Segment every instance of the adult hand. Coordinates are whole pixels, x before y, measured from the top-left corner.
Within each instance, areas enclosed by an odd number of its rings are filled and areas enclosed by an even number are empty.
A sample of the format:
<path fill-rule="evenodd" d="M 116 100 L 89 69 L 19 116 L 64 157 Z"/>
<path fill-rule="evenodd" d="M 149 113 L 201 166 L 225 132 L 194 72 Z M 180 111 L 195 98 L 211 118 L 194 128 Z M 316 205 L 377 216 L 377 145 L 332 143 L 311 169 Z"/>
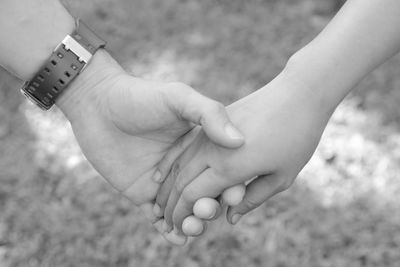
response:
<path fill-rule="evenodd" d="M 222 105 L 201 95 L 188 86 L 180 83 L 166 83 L 147 81 L 130 76 L 104 51 L 99 51 L 87 68 L 64 94 L 57 103 L 69 120 L 80 147 L 90 163 L 109 183 L 136 205 L 141 206 L 148 218 L 154 223 L 156 219 L 151 210 L 157 192 L 161 181 L 161 177 L 157 169 L 158 164 L 171 147 L 175 147 L 173 153 L 177 157 L 191 141 L 190 135 L 184 136 L 196 125 L 201 125 L 206 134 L 217 144 L 232 148 L 241 146 L 244 141 L 243 136 L 232 126 Z"/>
<path fill-rule="evenodd" d="M 246 142 L 241 148 L 234 150 L 218 147 L 211 142 L 202 131 L 190 146 L 173 166 L 167 177 L 158 194 L 156 202 L 164 212 L 165 221 L 169 226 L 167 231 L 175 227 L 180 231 L 184 219 L 192 214 L 193 205 L 198 199 L 206 197 L 214 198 L 218 196 L 227 188 L 233 185 L 243 183 L 253 179 L 247 186 L 246 194 L 242 202 L 238 205 L 229 209 L 227 219 L 233 224 L 237 222 L 240 217 L 261 204 L 273 195 L 286 189 L 292 184 L 295 178 L 314 152 L 331 112 L 323 112 L 322 103 L 318 96 L 312 92 L 302 84 L 292 79 L 287 73 L 283 72 L 267 86 L 235 103 L 228 107 L 229 116 L 245 136 Z M 168 161 L 168 154 L 163 161 Z"/>

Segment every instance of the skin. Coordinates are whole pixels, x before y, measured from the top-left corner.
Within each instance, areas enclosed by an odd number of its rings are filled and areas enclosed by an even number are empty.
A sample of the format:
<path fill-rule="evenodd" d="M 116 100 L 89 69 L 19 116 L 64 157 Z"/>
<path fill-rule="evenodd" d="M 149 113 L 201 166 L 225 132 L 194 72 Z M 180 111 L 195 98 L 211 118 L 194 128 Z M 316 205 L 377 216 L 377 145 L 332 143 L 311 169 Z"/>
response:
<path fill-rule="evenodd" d="M 178 83 L 165 83 L 145 81 L 128 75 L 123 71 L 117 71 L 108 69 L 113 65 L 107 62 L 106 66 L 108 75 L 100 82 L 93 83 L 90 87 L 84 89 L 85 93 L 96 92 L 86 101 L 71 95 L 71 99 L 61 99 L 60 106 L 64 107 L 66 101 L 76 101 L 75 107 L 79 106 L 79 102 L 88 103 L 90 99 L 97 99 L 97 103 L 92 106 L 86 104 L 78 113 L 76 108 L 72 113 L 67 113 L 76 138 L 84 154 L 94 167 L 111 185 L 143 210 L 146 217 L 160 230 L 158 220 L 149 209 L 153 203 L 160 184 L 154 178 L 157 171 L 157 165 L 172 146 L 179 144 L 179 139 L 192 129 L 194 123 L 204 120 L 203 124 L 206 124 L 214 129 L 229 122 L 225 121 L 226 115 L 218 116 L 225 113 L 224 109 L 213 101 L 210 107 L 208 99 L 202 96 L 186 85 Z M 171 234 L 164 236 L 169 240 L 174 240 L 178 238 L 178 243 L 183 242 L 179 238 Z M 240 145 L 242 140 L 238 139 L 231 144 Z M 211 118 L 221 120 L 212 122 Z M 217 139 L 221 137 L 217 131 Z"/>
<path fill-rule="evenodd" d="M 282 74 L 268 85 L 254 93 L 229 106 L 228 111 L 231 118 L 240 128 L 246 139 L 246 144 L 236 150 L 220 148 L 211 143 L 203 133 L 199 134 L 185 153 L 176 163 L 180 171 L 176 177 L 172 171 L 158 193 L 157 202 L 164 210 L 164 216 L 167 223 L 173 225 L 179 230 L 184 219 L 191 214 L 193 205 L 199 198 L 206 197 L 214 198 L 220 195 L 226 187 L 245 182 L 257 176 L 247 187 L 247 193 L 242 202 L 234 208 L 239 212 L 244 208 L 248 209 L 257 207 L 271 196 L 288 188 L 293 182 L 298 173 L 310 158 L 316 147 L 327 121 L 316 115 L 317 102 L 305 101 L 305 96 L 298 95 L 299 98 L 292 98 L 292 94 L 298 94 L 301 85 L 294 83 L 288 83 L 286 77 Z M 262 191 L 262 195 L 247 194 L 250 191 Z M 295 151 L 295 153 L 288 153 L 288 151 Z"/>
<path fill-rule="evenodd" d="M 160 230 L 160 221 L 153 215 L 152 208 L 159 186 L 158 164 L 173 146 L 175 153 L 180 153 L 188 144 L 195 135 L 187 135 L 195 125 L 201 125 L 213 141 L 221 145 L 232 148 L 240 147 L 244 141 L 243 136 L 234 127 L 227 116 L 224 106 L 217 102 L 203 96 L 187 85 L 180 83 L 165 83 L 144 80 L 127 74 L 115 60 L 105 50 L 100 50 L 94 56 L 83 72 L 74 80 L 56 102 L 71 124 L 75 136 L 88 161 L 113 187 L 143 210 L 146 217 Z M 0 64 L 22 80 L 29 80 L 46 60 L 64 37 L 73 31 L 74 21 L 72 17 L 58 1 L 50 0 L 33 1 L 27 0 L 4 0 L 0 12 L 0 35 L 9 37 L 0 40 Z M 171 234 L 164 237 L 180 244 L 185 239 Z"/>
<path fill-rule="evenodd" d="M 191 214 L 192 207 L 196 200 L 203 197 L 216 197 L 228 186 L 250 180 L 243 200 L 239 205 L 228 210 L 227 219 L 234 224 L 245 214 L 261 204 L 273 195 L 289 188 L 298 174 L 313 154 L 323 131 L 333 111 L 341 101 L 364 76 L 392 56 L 400 51 L 400 2 L 396 0 L 349 0 L 322 32 L 306 46 L 293 55 L 280 75 L 263 88 L 228 107 L 228 112 L 232 120 L 245 135 L 246 144 L 238 150 L 216 148 L 201 131 L 192 144 L 172 166 L 172 171 L 163 173 L 167 178 L 157 195 L 157 203 L 162 209 L 167 224 L 180 230 L 183 219 Z M 169 162 L 168 154 L 160 164 L 166 171 Z"/>

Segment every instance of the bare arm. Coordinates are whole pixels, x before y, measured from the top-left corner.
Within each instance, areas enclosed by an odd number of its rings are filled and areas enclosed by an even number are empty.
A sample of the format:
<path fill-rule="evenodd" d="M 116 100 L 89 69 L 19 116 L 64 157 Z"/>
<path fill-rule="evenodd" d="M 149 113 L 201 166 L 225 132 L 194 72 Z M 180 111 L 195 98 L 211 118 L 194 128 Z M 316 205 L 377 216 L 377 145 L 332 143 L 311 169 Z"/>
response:
<path fill-rule="evenodd" d="M 113 186 L 145 211 L 148 218 L 157 226 L 150 208 L 159 186 L 157 164 L 174 144 L 179 143 L 182 150 L 174 150 L 177 157 L 185 148 L 185 139 L 180 139 L 193 128 L 193 124 L 200 124 L 215 142 L 233 148 L 243 145 L 244 139 L 231 123 L 223 106 L 219 103 L 203 96 L 188 86 L 181 83 L 167 83 L 143 80 L 127 74 L 105 50 L 99 50 L 85 69 L 69 86 L 55 102 L 70 121 L 73 130 L 82 150 L 95 169 Z M 53 50 L 74 28 L 74 19 L 57 0 L 2 0 L 0 11 L 0 65 L 23 80 L 30 80 L 35 73 L 51 54 Z M 170 240 L 182 243 L 182 238 L 169 235 Z"/>
<path fill-rule="evenodd" d="M 400 51 L 400 0 L 349 0 L 324 30 L 312 41 L 293 56 L 289 62 L 287 68 L 288 72 L 294 74 L 294 79 L 298 79 L 311 89 L 312 93 L 317 96 L 324 106 L 334 109 L 348 92 L 368 73 Z"/>
<path fill-rule="evenodd" d="M 6 0 L 1 2 L 0 17 L 0 34 L 2 37 L 0 44 L 0 64 L 21 79 L 26 80 L 30 79 L 49 56 L 53 50 L 66 35 L 72 32 L 74 25 L 74 21 L 72 17 L 58 1 L 48 0 L 33 1 L 27 0 L 20 0 L 16 1 L 10 0 Z"/>
<path fill-rule="evenodd" d="M 292 56 L 284 70 L 271 82 L 256 92 L 229 106 L 230 116 L 246 137 L 246 144 L 238 150 L 216 149 L 206 137 L 199 135 L 183 156 L 175 164 L 180 171 L 162 173 L 168 178 L 160 190 L 156 201 L 163 211 L 166 222 L 170 227 L 175 226 L 179 231 L 185 217 L 191 214 L 194 202 L 203 197 L 216 197 L 226 188 L 235 184 L 246 182 L 258 176 L 247 185 L 246 194 L 242 202 L 228 211 L 228 220 L 234 224 L 240 217 L 263 203 L 274 195 L 288 188 L 314 152 L 323 131 L 334 109 L 352 88 L 368 73 L 400 50 L 400 0 L 348 0 L 342 9 L 322 32 L 307 45 Z"/>
<path fill-rule="evenodd" d="M 49 0 L 39 0 L 35 1 L 27 0 L 3 0 L 1 3 L 0 14 L 0 36 L 2 36 L 0 43 L 0 65 L 20 79 L 24 81 L 30 80 L 48 58 L 52 52 L 65 36 L 71 33 L 75 26 L 74 19 L 59 1 Z M 88 106 L 94 96 L 91 92 L 94 84 L 95 84 L 104 77 L 112 75 L 122 71 L 120 67 L 105 50 L 100 50 L 94 56 L 92 60 L 85 70 L 74 80 L 58 99 L 56 104 L 70 120 L 80 115 L 77 111 L 87 110 Z"/>

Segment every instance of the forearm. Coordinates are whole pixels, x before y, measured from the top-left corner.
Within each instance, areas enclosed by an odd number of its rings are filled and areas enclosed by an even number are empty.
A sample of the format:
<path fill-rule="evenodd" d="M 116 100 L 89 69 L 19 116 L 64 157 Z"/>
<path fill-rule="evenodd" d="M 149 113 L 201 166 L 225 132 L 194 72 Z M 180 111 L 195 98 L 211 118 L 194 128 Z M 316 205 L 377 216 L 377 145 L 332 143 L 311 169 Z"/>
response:
<path fill-rule="evenodd" d="M 322 32 L 311 42 L 293 56 L 289 62 L 286 71 L 302 82 L 318 100 L 326 107 L 333 110 L 354 86 L 367 74 L 400 50 L 400 2 L 396 0 L 349 0 L 342 9 Z"/>
<path fill-rule="evenodd" d="M 22 80 L 29 80 L 49 56 L 54 49 L 66 35 L 72 32 L 74 28 L 74 20 L 64 7 L 58 1 L 50 0 L 42 0 L 38 1 L 26 0 L 6 0 L 2 2 L 0 12 L 0 34 L 2 38 L 0 42 L 0 63 L 2 66 Z"/>

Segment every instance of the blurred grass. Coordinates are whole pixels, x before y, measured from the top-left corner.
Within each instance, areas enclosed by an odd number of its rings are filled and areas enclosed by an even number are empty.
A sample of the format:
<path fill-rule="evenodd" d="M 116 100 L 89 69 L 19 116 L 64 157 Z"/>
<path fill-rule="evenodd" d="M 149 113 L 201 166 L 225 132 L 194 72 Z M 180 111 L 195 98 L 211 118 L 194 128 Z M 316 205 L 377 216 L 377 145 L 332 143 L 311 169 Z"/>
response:
<path fill-rule="evenodd" d="M 111 190 L 85 162 L 66 122 L 58 110 L 44 114 L 18 96 L 17 82 L 4 73 L 0 74 L 0 222 L 0 266 L 216 266 L 270 266 L 274 267 L 295 266 L 400 266 L 399 164 L 400 154 L 399 116 L 400 92 L 400 58 L 396 57 L 369 75 L 338 109 L 328 127 L 317 152 L 292 189 L 271 200 L 234 227 L 220 221 L 211 226 L 207 235 L 182 248 L 171 246 L 158 236 L 130 203 Z M 81 17 L 107 40 L 109 49 L 126 68 L 138 76 L 163 80 L 182 80 L 205 94 L 228 104 L 248 94 L 267 83 L 281 70 L 289 56 L 321 30 L 343 1 L 334 0 L 202 0 L 129 0 L 119 1 L 103 0 L 89 1 L 67 0 L 66 3 L 72 13 Z"/>

